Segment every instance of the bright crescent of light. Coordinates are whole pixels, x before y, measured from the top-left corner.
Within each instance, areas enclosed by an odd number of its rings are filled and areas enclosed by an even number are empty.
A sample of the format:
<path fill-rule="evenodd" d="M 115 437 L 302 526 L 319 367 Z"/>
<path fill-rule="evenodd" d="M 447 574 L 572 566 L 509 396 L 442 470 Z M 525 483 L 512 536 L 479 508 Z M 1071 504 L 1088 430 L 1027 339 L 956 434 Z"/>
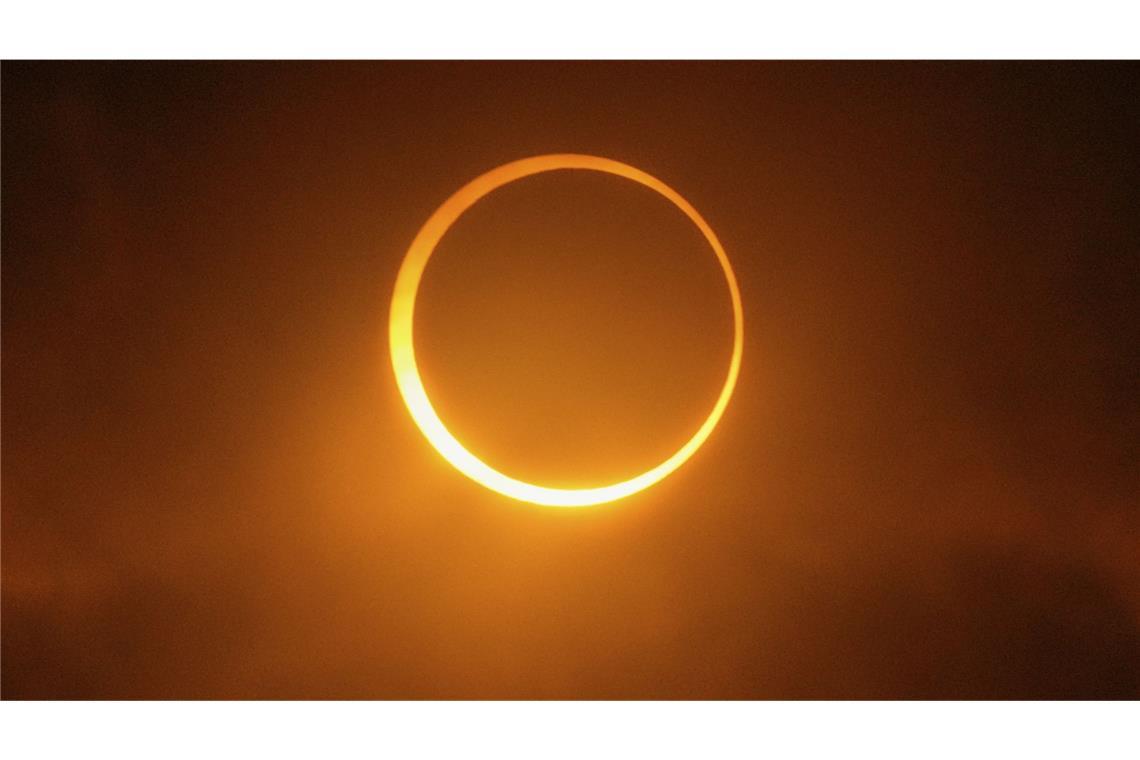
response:
<path fill-rule="evenodd" d="M 414 421 L 435 449 L 460 472 L 489 489 L 515 499 L 546 506 L 575 507 L 595 505 L 628 496 L 657 483 L 677 469 L 697 451 L 719 421 L 731 397 L 741 366 L 743 342 L 743 311 L 738 285 L 729 260 L 714 232 L 692 205 L 670 187 L 647 173 L 613 160 L 581 154 L 550 154 L 518 160 L 499 166 L 466 184 L 443 203 L 424 224 L 410 246 L 398 273 L 390 310 L 389 339 L 391 359 L 400 392 Z M 591 170 L 623 177 L 650 188 L 671 201 L 699 228 L 715 253 L 723 271 L 731 298 L 734 321 L 733 351 L 725 381 L 712 410 L 696 432 L 684 445 L 660 464 L 628 480 L 598 487 L 574 489 L 544 487 L 519 480 L 493 469 L 467 450 L 449 431 L 432 406 L 418 372 L 413 343 L 413 316 L 418 287 L 431 253 L 452 224 L 476 202 L 499 187 L 524 177 L 549 171 L 570 169 Z"/>

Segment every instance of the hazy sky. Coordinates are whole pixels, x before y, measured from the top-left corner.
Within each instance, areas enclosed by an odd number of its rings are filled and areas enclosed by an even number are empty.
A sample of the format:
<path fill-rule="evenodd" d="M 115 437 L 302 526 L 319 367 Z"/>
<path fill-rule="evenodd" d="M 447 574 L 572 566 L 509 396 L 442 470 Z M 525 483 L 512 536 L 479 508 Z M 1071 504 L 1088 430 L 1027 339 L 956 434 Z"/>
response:
<path fill-rule="evenodd" d="M 1140 267 L 1140 71 L 1135 64 L 614 63 L 50 64 L 3 63 L 2 691 L 5 698 L 702 697 L 1140 697 L 1140 393 L 1137 362 Z M 740 279 L 745 311 L 744 365 L 733 401 L 707 445 L 671 478 L 641 494 L 597 509 L 562 511 L 511 502 L 469 481 L 441 460 L 406 415 L 387 362 L 386 315 L 395 272 L 420 223 L 466 180 L 511 159 L 549 152 L 587 152 L 634 164 L 686 195 L 719 234 Z M 429 391 L 458 434 L 500 469 L 552 483 L 603 482 L 653 464 L 686 438 L 715 398 L 728 356 L 732 321 L 718 267 L 695 229 L 660 197 L 615 178 L 561 172 L 512 184 L 470 211 L 441 244 L 422 285 L 416 337 Z"/>

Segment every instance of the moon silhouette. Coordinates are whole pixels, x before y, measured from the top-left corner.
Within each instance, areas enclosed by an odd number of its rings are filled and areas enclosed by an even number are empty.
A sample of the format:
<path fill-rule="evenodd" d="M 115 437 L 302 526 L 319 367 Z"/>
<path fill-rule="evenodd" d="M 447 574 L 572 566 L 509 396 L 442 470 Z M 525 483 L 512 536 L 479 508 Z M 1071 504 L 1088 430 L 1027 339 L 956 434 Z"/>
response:
<path fill-rule="evenodd" d="M 725 251 L 710 226 L 689 202 L 660 180 L 636 168 L 614 160 L 583 154 L 553 154 L 521 159 L 497 167 L 466 184 L 445 201 L 425 222 L 407 251 L 398 274 L 391 303 L 389 327 L 389 348 L 397 385 L 411 417 L 429 442 L 453 467 L 482 486 L 516 500 L 553 507 L 584 507 L 617 500 L 648 488 L 674 472 L 700 448 L 720 420 L 730 400 L 740 369 L 743 345 L 743 309 L 738 284 Z M 414 309 L 417 292 L 425 267 L 437 244 L 456 220 L 476 202 L 499 187 L 528 176 L 555 170 L 586 170 L 602 172 L 634 181 L 659 193 L 682 211 L 701 231 L 720 263 L 731 299 L 734 320 L 733 349 L 725 380 L 713 408 L 695 433 L 676 452 L 652 468 L 624 481 L 588 488 L 553 488 L 525 482 L 495 470 L 472 453 L 448 430 L 429 400 L 417 367 L 413 338 Z"/>

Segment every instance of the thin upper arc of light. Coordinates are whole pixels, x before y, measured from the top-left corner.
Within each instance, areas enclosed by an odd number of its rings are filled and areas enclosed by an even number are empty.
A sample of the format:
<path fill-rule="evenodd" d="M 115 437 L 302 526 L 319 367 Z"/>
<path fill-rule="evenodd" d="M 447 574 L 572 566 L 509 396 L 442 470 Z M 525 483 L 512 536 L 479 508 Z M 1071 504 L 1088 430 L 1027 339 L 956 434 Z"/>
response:
<path fill-rule="evenodd" d="M 514 499 L 546 506 L 577 507 L 594 505 L 626 497 L 659 482 L 686 462 L 709 436 L 726 409 L 739 375 L 743 346 L 743 310 L 738 284 L 724 249 L 710 226 L 690 203 L 662 181 L 634 167 L 609 159 L 583 154 L 551 154 L 517 160 L 498 167 L 474 179 L 448 198 L 428 219 L 414 239 L 399 270 L 390 309 L 389 348 L 398 388 L 415 423 L 438 452 L 459 471 L 487 488 Z M 653 190 L 671 201 L 698 227 L 713 250 L 722 268 L 731 298 L 734 322 L 733 349 L 726 378 L 713 408 L 693 436 L 663 462 L 635 477 L 605 486 L 572 489 L 546 487 L 515 479 L 489 466 L 464 447 L 446 427 L 429 400 L 416 363 L 413 336 L 414 309 L 418 286 L 432 252 L 452 224 L 470 207 L 497 188 L 524 177 L 552 170 L 593 170 L 629 179 Z"/>

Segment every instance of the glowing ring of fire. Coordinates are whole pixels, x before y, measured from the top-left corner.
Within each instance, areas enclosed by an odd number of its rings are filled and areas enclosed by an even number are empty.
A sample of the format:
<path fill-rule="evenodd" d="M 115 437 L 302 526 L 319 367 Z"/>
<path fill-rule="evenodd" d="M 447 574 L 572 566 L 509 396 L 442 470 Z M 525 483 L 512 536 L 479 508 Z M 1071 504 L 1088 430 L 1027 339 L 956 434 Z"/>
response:
<path fill-rule="evenodd" d="M 631 166 L 605 158 L 576 154 L 552 154 L 518 160 L 498 167 L 474 179 L 451 196 L 431 215 L 414 239 L 399 269 L 390 310 L 389 338 L 391 359 L 400 393 L 415 423 L 435 449 L 456 469 L 479 484 L 508 497 L 541 505 L 565 507 L 589 506 L 618 499 L 636 493 L 662 480 L 689 459 L 710 435 L 727 406 L 739 374 L 743 343 L 743 312 L 738 285 L 726 253 L 711 228 L 690 203 L 660 180 Z M 728 286 L 734 317 L 733 350 L 727 375 L 713 409 L 693 436 L 679 450 L 653 468 L 627 480 L 600 487 L 573 489 L 545 487 L 514 479 L 490 467 L 465 448 L 447 429 L 429 400 L 417 368 L 413 340 L 413 318 L 417 289 L 430 256 L 451 225 L 480 199 L 505 184 L 534 174 L 565 169 L 593 170 L 629 179 L 653 190 L 671 201 L 698 227 L 717 256 Z"/>

